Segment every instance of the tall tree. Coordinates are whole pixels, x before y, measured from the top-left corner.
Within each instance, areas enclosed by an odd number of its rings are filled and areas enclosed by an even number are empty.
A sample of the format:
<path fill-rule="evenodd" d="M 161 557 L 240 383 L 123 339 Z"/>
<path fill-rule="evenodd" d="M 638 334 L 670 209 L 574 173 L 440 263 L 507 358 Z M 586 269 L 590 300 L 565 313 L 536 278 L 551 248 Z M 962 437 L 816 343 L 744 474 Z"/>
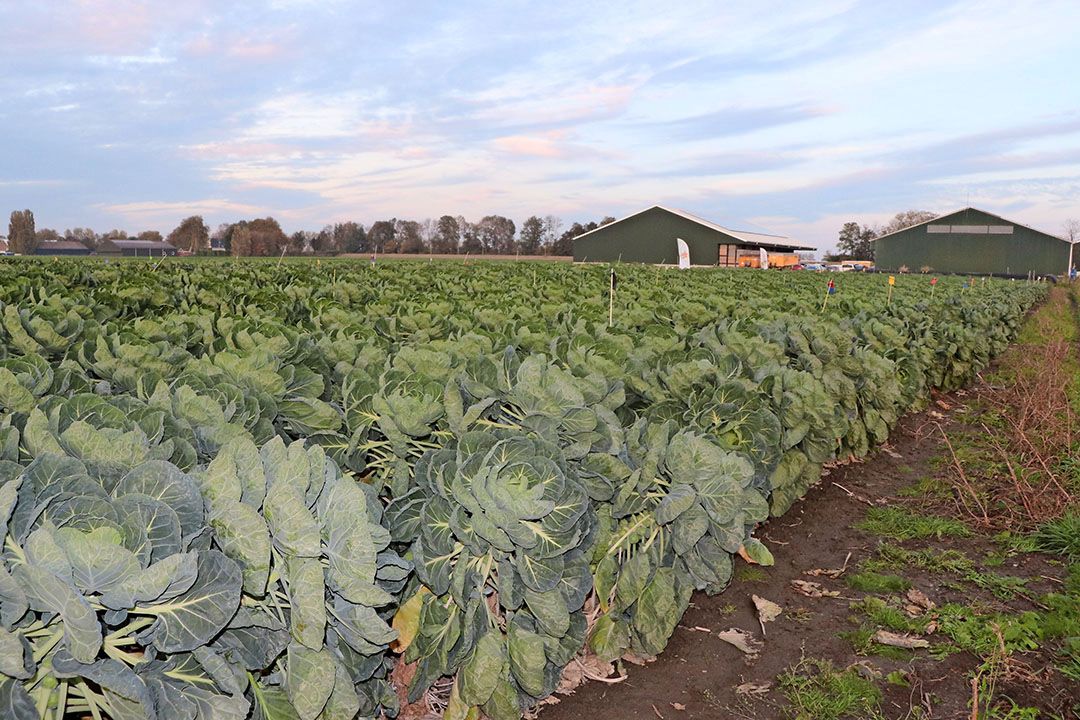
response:
<path fill-rule="evenodd" d="M 156 230 L 147 230 L 139 233 L 137 237 L 138 240 L 147 241 L 161 242 L 163 238 L 162 234 Z"/>
<path fill-rule="evenodd" d="M 184 219 L 168 236 L 167 241 L 176 248 L 196 253 L 210 251 L 210 239 L 209 228 L 201 216 L 195 215 Z"/>
<path fill-rule="evenodd" d="M 484 247 L 479 226 L 475 223 L 470 222 L 459 216 L 458 220 L 461 230 L 461 236 L 460 251 L 469 254 L 479 254 L 484 252 Z"/>
<path fill-rule="evenodd" d="M 314 234 L 311 240 L 311 247 L 313 252 L 317 254 L 327 254 L 335 251 L 334 246 L 334 229 L 332 225 L 327 225 L 320 231 Z"/>
<path fill-rule="evenodd" d="M 482 218 L 479 223 L 480 240 L 485 253 L 496 254 L 513 254 L 515 250 L 515 237 L 516 227 L 511 219 L 498 215 L 490 215 Z"/>
<path fill-rule="evenodd" d="M 13 211 L 10 216 L 8 235 L 9 250 L 16 254 L 28 255 L 33 254 L 37 246 L 34 215 L 30 209 L 19 211 Z"/>
<path fill-rule="evenodd" d="M 399 243 L 398 252 L 402 253 L 415 254 L 425 252 L 425 248 L 422 233 L 422 228 L 419 222 L 411 220 L 398 220 L 395 227 L 395 235 Z"/>
<path fill-rule="evenodd" d="M 250 228 L 246 222 L 242 222 L 234 225 L 230 233 L 230 241 L 229 245 L 232 253 L 235 257 L 249 256 L 253 254 L 253 246 L 252 233 Z"/>
<path fill-rule="evenodd" d="M 289 236 L 287 247 L 287 252 L 291 255 L 300 255 L 304 253 L 308 246 L 310 233 L 303 231 L 298 231 Z"/>
<path fill-rule="evenodd" d="M 119 229 L 114 229 L 104 233 L 101 237 L 101 241 L 126 240 L 130 237 L 126 231 Z"/>
<path fill-rule="evenodd" d="M 549 215 L 544 217 L 544 228 L 541 243 L 544 254 L 550 254 L 553 247 L 561 232 L 562 224 L 562 220 L 554 215 Z"/>
<path fill-rule="evenodd" d="M 357 253 L 366 251 L 367 238 L 363 225 L 351 221 L 334 224 L 333 230 L 333 252 L 340 253 Z"/>
<path fill-rule="evenodd" d="M 249 225 L 252 236 L 252 254 L 259 256 L 278 256 L 287 244 L 288 239 L 277 221 L 271 217 L 266 218 L 260 218 L 250 221 Z"/>
<path fill-rule="evenodd" d="M 551 254 L 558 256 L 567 256 L 573 254 L 573 239 L 589 230 L 588 226 L 575 221 L 552 245 Z M 595 223 L 591 223 L 595 228 Z"/>
<path fill-rule="evenodd" d="M 215 243 L 219 243 L 224 248 L 226 252 L 231 254 L 231 241 L 234 228 L 234 224 L 226 223 L 220 223 L 211 236 L 211 248 Z"/>
<path fill-rule="evenodd" d="M 89 228 L 76 227 L 78 228 L 64 230 L 64 239 L 81 243 L 92 250 L 97 248 L 98 240 L 98 236 L 96 232 Z"/>
<path fill-rule="evenodd" d="M 373 223 L 368 233 L 369 246 L 371 251 L 377 253 L 392 253 L 397 251 L 397 244 L 395 240 L 395 220 L 381 220 Z"/>
<path fill-rule="evenodd" d="M 289 240 L 276 220 L 270 217 L 235 223 L 226 232 L 225 239 L 226 245 L 233 256 L 278 256 L 288 244 Z"/>
<path fill-rule="evenodd" d="M 54 242 L 61 239 L 61 234 L 54 229 L 48 228 L 43 228 L 35 231 L 35 239 L 38 246 L 44 242 Z"/>
<path fill-rule="evenodd" d="M 461 227 L 457 218 L 449 215 L 443 215 L 437 220 L 432 240 L 432 253 L 450 254 L 457 253 L 461 239 Z"/>
<path fill-rule="evenodd" d="M 938 215 L 932 212 L 919 210 L 906 210 L 895 215 L 885 226 L 881 228 L 878 234 L 882 235 L 898 231 L 936 218 Z"/>
<path fill-rule="evenodd" d="M 863 226 L 856 222 L 847 222 L 842 227 L 838 236 L 836 255 L 831 257 L 838 260 L 849 259 L 873 259 L 874 247 L 873 240 L 878 236 L 878 232 L 870 226 Z"/>
<path fill-rule="evenodd" d="M 521 253 L 527 255 L 534 255 L 539 254 L 543 241 L 545 229 L 543 220 L 534 214 L 525 220 L 520 230 L 519 237 L 518 248 Z"/>
<path fill-rule="evenodd" d="M 1080 242 L 1080 220 L 1074 219 L 1067 219 L 1063 225 L 1063 238 L 1069 242 L 1072 243 Z"/>

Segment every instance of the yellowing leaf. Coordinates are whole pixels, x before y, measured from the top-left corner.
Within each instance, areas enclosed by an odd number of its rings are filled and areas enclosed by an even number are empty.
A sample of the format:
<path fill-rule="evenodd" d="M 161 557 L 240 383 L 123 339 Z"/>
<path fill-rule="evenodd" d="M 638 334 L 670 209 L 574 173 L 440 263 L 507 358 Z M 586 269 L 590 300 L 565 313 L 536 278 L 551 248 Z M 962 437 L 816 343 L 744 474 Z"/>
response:
<path fill-rule="evenodd" d="M 425 586 L 421 586 L 415 594 L 399 607 L 392 620 L 392 626 L 398 633 L 398 637 L 390 646 L 395 652 L 404 653 L 415 637 L 419 629 L 420 616 L 424 595 L 431 593 Z"/>

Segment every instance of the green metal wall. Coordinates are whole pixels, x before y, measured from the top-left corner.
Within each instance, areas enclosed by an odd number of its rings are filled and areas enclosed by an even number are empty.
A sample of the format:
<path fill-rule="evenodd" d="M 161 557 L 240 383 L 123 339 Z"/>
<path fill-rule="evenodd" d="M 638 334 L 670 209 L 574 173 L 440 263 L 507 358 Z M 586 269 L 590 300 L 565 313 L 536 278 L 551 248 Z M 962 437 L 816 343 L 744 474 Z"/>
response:
<path fill-rule="evenodd" d="M 676 238 L 684 239 L 689 247 L 691 265 L 716 265 L 718 258 L 718 245 L 723 242 L 738 243 L 738 241 L 683 217 L 655 207 L 618 222 L 601 227 L 592 233 L 574 241 L 574 261 L 631 262 L 678 264 Z"/>
<path fill-rule="evenodd" d="M 1066 241 L 1021 226 L 977 210 L 967 209 L 936 219 L 930 224 L 957 225 L 1013 225 L 1013 234 L 940 234 L 927 232 L 927 224 L 916 226 L 875 241 L 875 264 L 882 270 L 895 271 L 904 265 L 912 272 L 917 272 L 925 265 L 937 272 L 1010 275 L 1022 276 L 1032 271 L 1040 275 L 1050 274 L 1061 275 L 1067 271 L 1069 246 Z"/>

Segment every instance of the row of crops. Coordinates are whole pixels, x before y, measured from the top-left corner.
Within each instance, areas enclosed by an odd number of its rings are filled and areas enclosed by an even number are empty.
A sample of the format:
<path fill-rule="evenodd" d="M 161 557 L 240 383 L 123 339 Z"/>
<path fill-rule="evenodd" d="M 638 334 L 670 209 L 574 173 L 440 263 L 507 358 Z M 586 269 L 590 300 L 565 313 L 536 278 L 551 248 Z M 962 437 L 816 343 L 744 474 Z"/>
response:
<path fill-rule="evenodd" d="M 1043 285 L 997 281 L 966 288 L 959 279 L 900 278 L 890 299 L 882 276 L 845 277 L 823 310 L 824 282 L 812 275 L 619 267 L 618 292 L 610 308 L 608 268 L 549 264 L 161 263 L 26 260 L 0 264 L 0 535 L 0 715 L 6 718 L 237 719 L 395 717 L 403 702 L 438 695 L 448 718 L 516 718 L 554 690 L 567 663 L 584 650 L 606 659 L 661 653 L 695 590 L 721 592 L 732 575 L 734 557 L 768 565 L 772 555 L 753 533 L 769 516 L 782 514 L 820 478 L 823 465 L 863 455 L 884 441 L 900 415 L 925 403 L 931 389 L 961 387 L 1006 346 L 1027 309 L 1046 293 Z"/>

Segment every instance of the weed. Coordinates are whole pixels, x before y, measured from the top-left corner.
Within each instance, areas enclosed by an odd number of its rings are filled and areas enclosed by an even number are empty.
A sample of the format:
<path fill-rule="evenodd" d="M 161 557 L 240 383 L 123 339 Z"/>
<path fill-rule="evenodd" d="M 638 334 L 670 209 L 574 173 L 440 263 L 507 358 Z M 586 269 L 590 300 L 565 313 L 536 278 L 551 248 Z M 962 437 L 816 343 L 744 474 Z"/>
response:
<path fill-rule="evenodd" d="M 850 605 L 852 609 L 862 612 L 876 626 L 907 633 L 922 633 L 926 628 L 927 620 L 919 618 L 909 618 L 903 610 L 888 603 L 880 598 L 872 597 L 867 597 Z"/>
<path fill-rule="evenodd" d="M 860 656 L 873 655 L 900 662 L 910 662 L 914 657 L 914 652 L 905 649 L 873 642 L 873 637 L 875 630 L 868 626 L 863 626 L 858 629 L 839 633 L 839 637 L 850 644 L 855 654 Z"/>
<path fill-rule="evenodd" d="M 790 611 L 789 614 L 794 620 L 800 623 L 807 623 L 813 618 L 814 614 L 810 609 L 803 607 L 799 607 Z"/>
<path fill-rule="evenodd" d="M 966 526 L 954 519 L 931 516 L 917 515 L 902 508 L 887 507 L 885 508 L 871 508 L 863 521 L 857 524 L 857 528 L 877 535 L 899 540 L 906 540 L 933 537 L 940 539 L 946 536 L 959 537 L 967 537 L 972 533 Z"/>
<path fill-rule="evenodd" d="M 1038 548 L 1034 538 L 1029 535 L 1023 535 L 1007 531 L 1003 531 L 993 536 L 994 542 L 1001 546 L 1003 550 L 1009 554 L 1037 552 Z"/>
<path fill-rule="evenodd" d="M 916 550 L 910 550 L 894 545 L 886 544 L 879 547 L 877 560 L 862 563 L 864 569 L 882 570 L 906 566 L 918 567 L 929 572 L 953 574 L 1001 599 L 1010 599 L 1023 592 L 1028 581 L 1024 578 L 1000 575 L 993 573 L 979 571 L 975 563 L 962 552 L 955 550 L 935 550 L 931 548 Z"/>
<path fill-rule="evenodd" d="M 793 720 L 836 720 L 847 717 L 874 719 L 882 718 L 880 707 L 883 692 L 872 682 L 864 678 L 854 669 L 837 670 L 830 661 L 804 658 L 794 667 L 779 676 L 779 683 L 791 707 L 787 711 Z"/>
<path fill-rule="evenodd" d="M 846 576 L 846 581 L 849 587 L 862 592 L 882 594 L 886 593 L 903 592 L 911 587 L 911 583 L 904 578 L 896 575 L 889 575 L 866 571 Z"/>
<path fill-rule="evenodd" d="M 736 580 L 746 583 L 765 583 L 769 577 L 765 571 L 758 567 L 746 565 L 738 568 L 735 574 Z"/>
<path fill-rule="evenodd" d="M 943 499 L 951 497 L 952 493 L 952 488 L 950 484 L 941 479 L 934 477 L 922 477 L 914 484 L 899 490 L 898 495 L 902 497 L 927 498 L 926 497 Z"/>
<path fill-rule="evenodd" d="M 1072 512 L 1042 525 L 1035 534 L 1033 540 L 1036 548 L 1044 552 L 1062 555 L 1071 561 L 1080 561 L 1080 513 Z"/>
<path fill-rule="evenodd" d="M 911 687 L 910 683 L 907 678 L 907 673 L 902 670 L 894 670 L 886 675 L 886 681 L 888 684 L 902 687 Z"/>
<path fill-rule="evenodd" d="M 726 617 L 732 615 L 736 613 L 738 608 L 733 603 L 728 603 L 718 609 L 718 614 L 722 617 Z"/>

